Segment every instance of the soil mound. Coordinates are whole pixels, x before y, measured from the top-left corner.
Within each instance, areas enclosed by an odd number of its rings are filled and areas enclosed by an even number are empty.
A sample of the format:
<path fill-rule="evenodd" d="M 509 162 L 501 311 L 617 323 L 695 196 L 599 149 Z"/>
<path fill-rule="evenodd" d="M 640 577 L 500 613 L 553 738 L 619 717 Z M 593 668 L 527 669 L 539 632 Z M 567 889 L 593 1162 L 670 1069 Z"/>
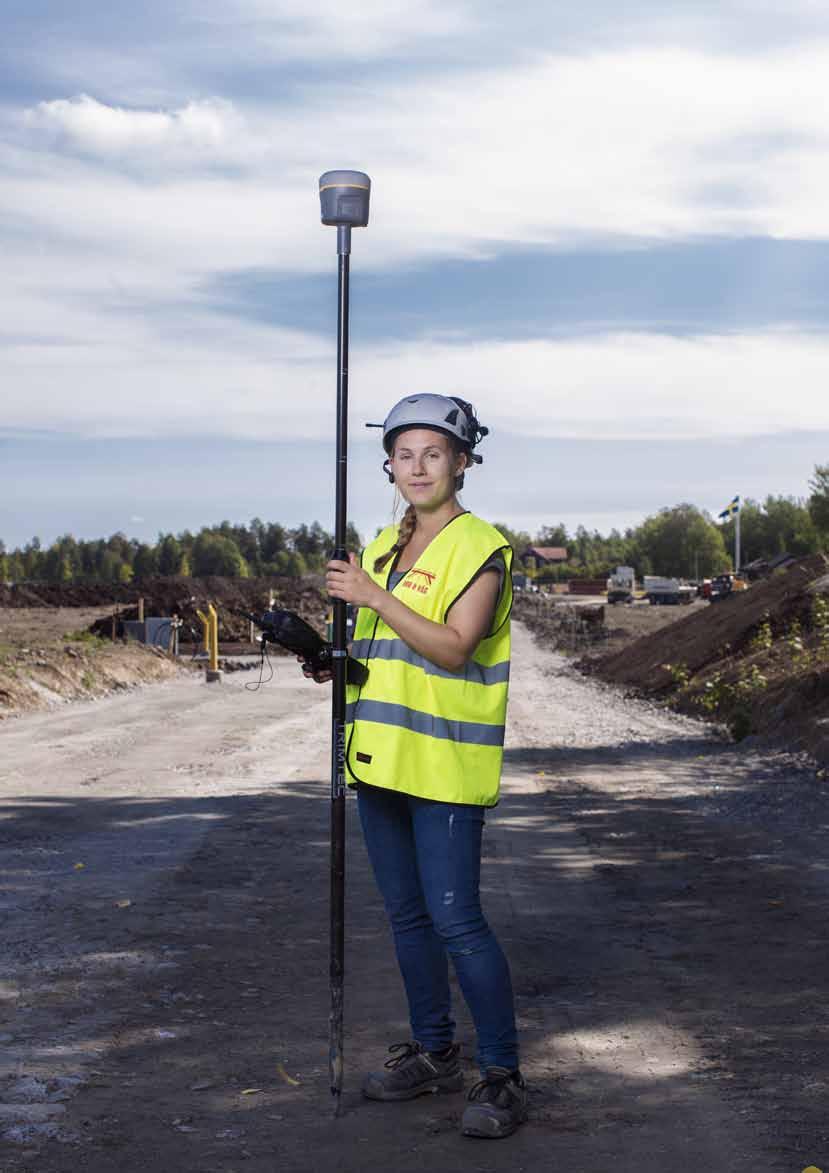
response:
<path fill-rule="evenodd" d="M 157 649 L 147 648 L 134 643 L 126 647 L 89 637 L 76 639 L 61 646 L 30 648 L 11 648 L 0 652 L 0 721 L 25 712 L 55 708 L 71 701 L 97 699 L 117 691 L 171 679 L 184 671 L 173 659 Z"/>
<path fill-rule="evenodd" d="M 726 724 L 737 741 L 751 737 L 807 752 L 823 762 L 829 762 L 829 560 L 821 554 L 800 560 L 743 593 L 731 596 L 650 635 L 638 639 L 622 651 L 580 665 L 608 681 L 629 686 L 641 694 L 658 695 L 671 708 Z"/>
<path fill-rule="evenodd" d="M 796 621 L 806 628 L 810 626 L 814 595 L 810 587 L 829 572 L 829 559 L 820 554 L 802 559 L 743 592 L 735 594 L 695 612 L 658 631 L 640 638 L 622 650 L 594 660 L 588 668 L 608 681 L 627 685 L 647 693 L 659 693 L 674 684 L 676 669 L 681 668 L 691 676 L 721 661 L 738 657 L 745 651 L 767 616 L 773 638 L 782 635 Z"/>
<path fill-rule="evenodd" d="M 167 617 L 177 614 L 185 621 L 181 631 L 182 642 L 201 640 L 201 628 L 196 612 L 213 602 L 219 614 L 220 640 L 225 641 L 247 641 L 249 625 L 245 619 L 234 614 L 232 609 L 259 613 L 266 609 L 272 596 L 277 607 L 295 611 L 322 631 L 327 605 L 322 576 L 254 578 L 243 579 L 219 577 L 202 578 L 153 576 L 122 585 L 103 583 L 66 584 L 32 583 L 0 586 L 0 607 L 17 608 L 91 607 L 111 604 L 121 620 L 137 619 L 138 615 L 138 600 L 143 597 L 145 616 Z M 103 636 L 111 635 L 111 619 L 103 618 L 94 623 L 90 630 Z"/>

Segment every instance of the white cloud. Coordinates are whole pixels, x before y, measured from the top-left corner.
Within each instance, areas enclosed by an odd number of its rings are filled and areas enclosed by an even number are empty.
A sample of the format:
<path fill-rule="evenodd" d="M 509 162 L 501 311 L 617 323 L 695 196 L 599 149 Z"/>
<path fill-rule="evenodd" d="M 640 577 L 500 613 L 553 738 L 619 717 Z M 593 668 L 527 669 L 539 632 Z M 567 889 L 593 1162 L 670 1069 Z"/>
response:
<path fill-rule="evenodd" d="M 221 6 L 199 6 L 199 17 L 211 24 L 238 31 L 246 29 L 255 36 L 257 54 L 272 53 L 280 60 L 293 57 L 302 58 L 351 57 L 364 61 L 402 49 L 410 52 L 441 39 L 468 33 L 475 25 L 469 6 L 447 0 L 363 0 L 358 5 L 337 0 L 317 0 L 310 6 L 306 0 L 226 0 Z"/>
<path fill-rule="evenodd" d="M 372 227 L 360 245 L 366 264 L 380 265 L 438 255 L 481 255 L 505 242 L 564 244 L 580 239 L 638 236 L 661 240 L 713 234 L 829 237 L 829 130 L 822 115 L 829 45 L 747 59 L 665 50 L 547 58 L 531 67 L 496 68 L 381 85 L 308 88 L 301 104 L 247 105 L 214 99 L 168 111 L 113 108 L 87 96 L 43 103 L 26 113 L 12 188 L 3 195 L 5 210 L 22 209 L 52 232 L 86 241 L 127 242 L 143 252 L 162 247 L 172 263 L 218 269 L 264 263 L 313 269 L 329 262 L 320 242 L 314 187 L 317 174 L 334 165 L 368 169 L 375 183 Z M 43 129 L 57 135 L 65 156 L 40 152 Z M 71 158 L 72 151 L 88 159 L 86 168 Z M 33 136 L 34 157 L 27 149 L 26 131 Z"/>
<path fill-rule="evenodd" d="M 476 403 L 484 420 L 516 434 L 568 437 L 652 437 L 656 443 L 663 437 L 750 436 L 784 431 L 829 429 L 829 398 L 825 394 L 825 375 L 829 361 L 829 339 L 804 334 L 745 334 L 733 336 L 710 335 L 685 339 L 643 334 L 615 334 L 585 340 L 498 342 L 459 346 L 414 344 L 369 355 L 363 362 L 356 402 L 376 415 L 388 401 L 415 389 L 461 394 Z"/>
<path fill-rule="evenodd" d="M 825 373 L 829 366 L 829 339 L 797 334 L 750 334 L 676 339 L 664 336 L 619 334 L 577 341 L 494 342 L 452 346 L 440 342 L 362 347 L 352 354 L 352 412 L 358 439 L 363 421 L 381 419 L 392 402 L 413 389 L 462 394 L 474 401 L 487 425 L 516 435 L 599 438 L 744 437 L 787 431 L 829 430 L 829 401 L 825 394 Z M 13 391 L 4 408 L 4 426 L 107 435 L 232 435 L 251 438 L 326 437 L 333 422 L 335 369 L 332 344 L 297 332 L 277 331 L 202 314 L 178 320 L 175 331 L 159 335 L 149 324 L 139 331 L 129 319 L 103 318 L 78 311 L 65 326 L 73 341 L 44 344 L 36 339 L 4 349 L 0 381 Z"/>
<path fill-rule="evenodd" d="M 66 149 L 108 157 L 152 152 L 158 159 L 166 159 L 171 152 L 179 154 L 176 165 L 181 166 L 181 152 L 202 162 L 213 156 L 226 157 L 240 128 L 241 120 L 230 102 L 218 99 L 192 101 L 179 110 L 143 110 L 109 106 L 84 93 L 75 98 L 44 101 L 24 113 L 24 121 L 28 127 L 48 132 L 55 144 Z"/>
<path fill-rule="evenodd" d="M 328 343 L 300 334 L 214 317 L 202 291 L 213 276 L 243 268 L 334 272 L 333 233 L 319 226 L 315 178 L 329 166 L 364 166 L 374 177 L 372 225 L 355 239 L 356 263 L 366 270 L 448 256 L 484 257 L 506 242 L 551 244 L 632 236 L 668 239 L 720 233 L 829 237 L 829 157 L 823 113 L 829 46 L 743 58 L 668 50 L 552 57 L 521 68 L 501 67 L 380 85 L 307 88 L 302 105 L 196 100 L 166 111 L 109 106 L 89 96 L 41 103 L 24 116 L 7 112 L 0 160 L 7 175 L 0 191 L 0 241 L 5 257 L 0 319 L 7 334 L 29 339 L 9 348 L 2 370 L 6 426 L 108 432 L 216 430 L 245 435 L 324 434 L 330 423 L 331 364 Z M 822 340 L 794 333 L 685 340 L 639 336 L 556 342 L 391 345 L 354 357 L 356 403 L 375 418 L 392 396 L 414 386 L 467 392 L 500 425 L 571 434 L 725 434 L 828 426 L 823 389 L 828 347 Z"/>

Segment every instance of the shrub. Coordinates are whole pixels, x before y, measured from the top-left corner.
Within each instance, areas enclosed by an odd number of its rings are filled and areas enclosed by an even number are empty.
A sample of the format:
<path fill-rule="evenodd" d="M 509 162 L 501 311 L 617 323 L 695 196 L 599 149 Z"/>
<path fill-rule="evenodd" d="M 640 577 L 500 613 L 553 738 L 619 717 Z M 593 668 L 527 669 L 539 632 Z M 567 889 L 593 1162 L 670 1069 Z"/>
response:
<path fill-rule="evenodd" d="M 813 602 L 811 619 L 813 629 L 818 637 L 818 654 L 822 656 L 829 654 L 829 599 L 821 595 L 816 595 Z"/>
<path fill-rule="evenodd" d="M 757 630 L 749 643 L 749 651 L 754 652 L 767 651 L 771 649 L 773 642 L 773 637 L 769 613 L 766 612 Z"/>
<path fill-rule="evenodd" d="M 800 667 L 809 661 L 809 653 L 804 642 L 801 625 L 799 619 L 794 619 L 789 626 L 786 634 L 785 641 L 795 668 Z"/>
<path fill-rule="evenodd" d="M 677 688 L 682 689 L 688 684 L 690 677 L 688 666 L 682 663 L 675 664 L 666 663 L 661 666 L 670 673 L 672 682 Z"/>

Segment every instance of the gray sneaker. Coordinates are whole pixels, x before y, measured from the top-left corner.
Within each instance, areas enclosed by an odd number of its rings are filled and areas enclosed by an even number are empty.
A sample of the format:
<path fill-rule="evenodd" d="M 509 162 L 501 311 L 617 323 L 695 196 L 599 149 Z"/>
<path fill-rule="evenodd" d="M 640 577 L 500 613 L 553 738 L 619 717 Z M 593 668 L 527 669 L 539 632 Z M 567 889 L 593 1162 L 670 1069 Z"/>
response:
<path fill-rule="evenodd" d="M 468 1098 L 469 1102 L 462 1115 L 461 1129 L 462 1135 L 487 1138 L 498 1138 L 507 1136 L 514 1132 L 519 1125 L 527 1119 L 527 1094 L 525 1084 L 520 1072 L 497 1066 L 487 1068 L 484 1078 L 470 1089 Z"/>
<path fill-rule="evenodd" d="M 363 1093 L 367 1098 L 377 1100 L 405 1100 L 429 1093 L 462 1091 L 463 1087 L 463 1078 L 458 1058 L 459 1047 L 455 1045 L 449 1048 L 443 1057 L 423 1050 L 418 1042 L 395 1044 L 388 1049 L 393 1057 L 385 1063 L 386 1071 L 369 1073 L 363 1083 Z"/>

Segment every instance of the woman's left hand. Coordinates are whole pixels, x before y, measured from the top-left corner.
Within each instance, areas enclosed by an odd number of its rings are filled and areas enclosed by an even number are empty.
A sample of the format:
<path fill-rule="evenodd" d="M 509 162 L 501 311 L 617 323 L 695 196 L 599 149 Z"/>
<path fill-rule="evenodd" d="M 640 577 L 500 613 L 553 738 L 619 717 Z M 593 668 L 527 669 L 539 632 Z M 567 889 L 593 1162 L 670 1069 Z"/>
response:
<path fill-rule="evenodd" d="M 326 579 L 327 592 L 330 597 L 343 600 L 354 605 L 372 608 L 382 590 L 359 565 L 354 554 L 349 554 L 349 562 L 333 559 L 327 564 Z"/>

